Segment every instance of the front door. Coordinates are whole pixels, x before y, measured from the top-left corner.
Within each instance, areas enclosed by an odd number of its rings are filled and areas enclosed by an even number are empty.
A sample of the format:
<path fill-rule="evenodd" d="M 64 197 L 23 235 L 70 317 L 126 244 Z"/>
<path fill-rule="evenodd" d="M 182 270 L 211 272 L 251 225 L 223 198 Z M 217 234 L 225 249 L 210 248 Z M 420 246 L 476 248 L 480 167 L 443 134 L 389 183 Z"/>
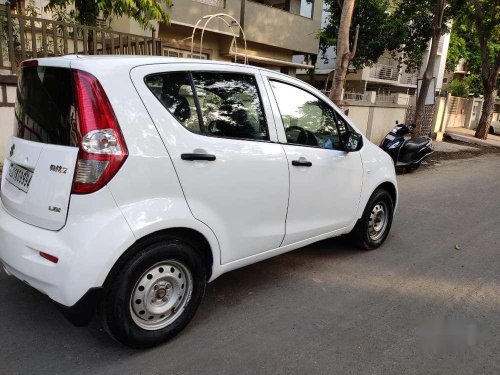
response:
<path fill-rule="evenodd" d="M 174 64 L 135 68 L 132 72 L 132 77 L 164 141 L 173 163 L 189 206 L 195 218 L 205 223 L 213 230 L 219 241 L 223 264 L 279 247 L 284 237 L 289 185 L 287 160 L 282 146 L 277 143 L 277 136 L 272 116 L 265 116 L 271 112 L 267 98 L 263 96 L 263 80 L 254 68 L 232 70 L 226 66 L 217 71 L 217 66 L 211 65 L 208 73 L 204 64 L 190 64 L 190 71 L 186 73 L 186 65 L 181 65 L 176 69 Z"/>
<path fill-rule="evenodd" d="M 270 76 L 268 82 L 268 90 L 274 94 L 273 110 L 280 115 L 275 116 L 280 140 L 283 143 L 289 165 L 290 175 L 290 195 L 286 226 L 286 236 L 282 245 L 286 245 L 344 228 L 353 222 L 358 208 L 362 182 L 362 164 L 359 152 L 347 152 L 343 151 L 339 136 L 349 128 L 347 121 L 329 104 L 313 94 L 307 89 L 277 77 Z"/>

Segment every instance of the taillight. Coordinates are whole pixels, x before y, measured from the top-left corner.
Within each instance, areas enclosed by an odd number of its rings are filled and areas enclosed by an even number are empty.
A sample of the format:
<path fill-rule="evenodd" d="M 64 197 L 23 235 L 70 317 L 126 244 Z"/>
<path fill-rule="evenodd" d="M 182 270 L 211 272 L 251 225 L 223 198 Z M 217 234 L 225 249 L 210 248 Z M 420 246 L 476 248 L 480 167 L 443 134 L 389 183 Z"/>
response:
<path fill-rule="evenodd" d="M 34 67 L 38 67 L 38 60 L 25 60 L 20 63 L 21 68 Z"/>
<path fill-rule="evenodd" d="M 72 192 L 78 194 L 85 194 L 97 191 L 109 182 L 123 164 L 128 155 L 126 145 L 110 103 L 102 87 L 96 77 L 88 73 L 76 70 L 74 74 L 78 132 L 77 137 L 79 144 L 79 152 Z"/>

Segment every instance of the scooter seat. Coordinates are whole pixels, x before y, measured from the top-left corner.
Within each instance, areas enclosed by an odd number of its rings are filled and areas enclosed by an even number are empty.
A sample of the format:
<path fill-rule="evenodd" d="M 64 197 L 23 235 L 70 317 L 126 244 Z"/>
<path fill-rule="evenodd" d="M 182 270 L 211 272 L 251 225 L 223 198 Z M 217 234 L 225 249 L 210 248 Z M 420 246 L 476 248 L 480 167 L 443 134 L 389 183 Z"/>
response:
<path fill-rule="evenodd" d="M 417 137 L 419 138 L 409 139 L 403 147 L 409 151 L 416 151 L 426 145 L 429 141 L 429 139 L 424 137 Z"/>

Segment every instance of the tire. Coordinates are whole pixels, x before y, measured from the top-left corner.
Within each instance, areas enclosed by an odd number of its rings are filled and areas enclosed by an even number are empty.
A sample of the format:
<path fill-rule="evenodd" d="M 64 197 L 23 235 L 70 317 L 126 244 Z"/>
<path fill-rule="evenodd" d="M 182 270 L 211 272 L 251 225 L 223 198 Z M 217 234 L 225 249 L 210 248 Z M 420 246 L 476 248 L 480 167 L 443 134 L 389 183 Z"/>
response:
<path fill-rule="evenodd" d="M 134 348 L 149 348 L 165 342 L 177 335 L 190 322 L 201 302 L 206 286 L 206 269 L 203 257 L 190 245 L 177 238 L 165 236 L 156 239 L 143 245 L 144 247 L 122 266 L 116 276 L 106 283 L 103 300 L 101 306 L 101 317 L 103 326 L 117 341 Z"/>
<path fill-rule="evenodd" d="M 390 194 L 385 189 L 377 189 L 370 198 L 361 217 L 356 224 L 350 235 L 352 240 L 356 246 L 364 250 L 372 250 L 377 248 L 383 244 L 389 233 L 392 224 L 394 209 L 394 203 Z M 369 224 L 375 219 L 380 218 L 376 212 L 380 212 L 381 207 L 385 214 L 384 221 L 380 227 L 380 231 L 375 231 L 377 229 L 377 225 Z"/>
<path fill-rule="evenodd" d="M 421 162 L 417 162 L 419 163 L 415 163 L 405 168 L 405 172 L 410 173 L 416 170 L 421 166 Z"/>
<path fill-rule="evenodd" d="M 495 133 L 495 131 L 493 127 L 491 125 L 489 129 L 489 134 L 490 134 L 494 135 Z"/>

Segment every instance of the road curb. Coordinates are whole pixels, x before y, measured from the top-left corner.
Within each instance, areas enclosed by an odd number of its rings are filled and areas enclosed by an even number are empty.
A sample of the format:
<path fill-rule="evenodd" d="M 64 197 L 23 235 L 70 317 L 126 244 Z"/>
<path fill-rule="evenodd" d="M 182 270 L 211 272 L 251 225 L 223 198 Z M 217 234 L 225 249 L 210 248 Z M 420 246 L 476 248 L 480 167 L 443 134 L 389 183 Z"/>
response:
<path fill-rule="evenodd" d="M 467 143 L 472 144 L 489 147 L 495 147 L 500 148 L 500 145 L 493 143 L 489 142 L 486 140 L 477 139 L 477 138 L 450 132 L 445 132 L 446 136 L 450 137 L 451 139 Z"/>

